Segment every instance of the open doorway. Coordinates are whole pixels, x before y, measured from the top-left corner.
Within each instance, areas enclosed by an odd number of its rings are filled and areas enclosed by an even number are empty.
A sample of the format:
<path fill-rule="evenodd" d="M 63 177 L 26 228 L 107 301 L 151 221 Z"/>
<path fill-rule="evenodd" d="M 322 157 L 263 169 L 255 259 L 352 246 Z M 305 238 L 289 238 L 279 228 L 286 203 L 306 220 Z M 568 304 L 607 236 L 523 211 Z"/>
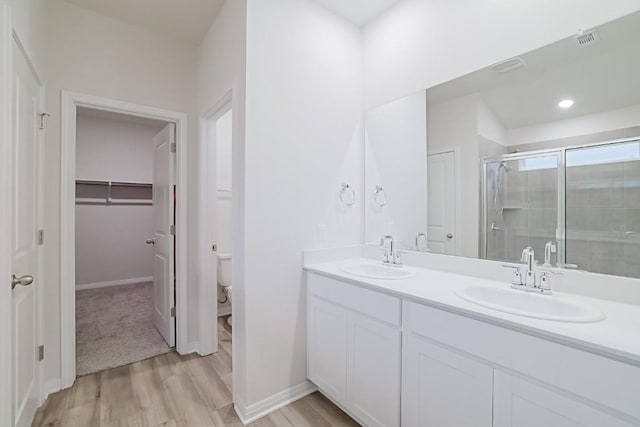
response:
<path fill-rule="evenodd" d="M 186 225 L 187 119 L 185 114 L 83 94 L 62 92 L 61 217 L 61 347 L 62 389 L 71 386 L 78 375 L 125 364 L 176 349 L 181 355 L 188 352 L 186 281 Z M 94 354 L 103 359 L 82 365 L 81 352 Z M 137 128 L 144 142 L 132 143 L 133 128 Z M 107 294 L 85 299 L 79 293 Z M 105 345 L 100 329 L 107 331 L 109 345 Z M 80 324 L 81 316 L 87 315 L 89 328 Z M 125 338 L 124 342 L 135 346 L 116 345 L 117 338 Z M 90 335 L 85 341 L 80 340 L 81 333 Z M 126 287 L 131 288 L 132 294 L 122 294 Z M 143 325 L 142 317 L 152 320 Z M 156 334 L 151 346 L 149 336 Z M 116 326 L 109 319 L 116 319 Z"/>
<path fill-rule="evenodd" d="M 219 351 L 225 351 L 231 356 L 233 278 L 232 280 L 233 250 L 233 224 L 232 175 L 232 109 L 225 109 L 209 121 L 210 143 L 213 149 L 214 159 L 209 159 L 215 162 L 216 186 L 215 199 L 211 201 L 215 204 L 216 221 L 215 219 L 217 249 L 217 285 L 218 307 L 218 345 Z"/>
<path fill-rule="evenodd" d="M 174 221 L 174 159 L 171 152 L 171 145 L 174 138 L 174 123 L 87 108 L 78 108 L 76 120 L 76 189 L 75 212 L 76 324 L 76 375 L 79 376 L 131 363 L 169 352 L 175 345 L 175 319 L 170 315 L 175 302 L 174 265 L 175 240 L 172 231 Z"/>
<path fill-rule="evenodd" d="M 213 333 L 202 338 L 203 348 L 208 349 L 207 354 L 217 353 L 214 357 L 221 371 L 220 376 L 231 390 L 232 387 L 233 286 L 234 282 L 233 271 L 233 233 L 236 201 L 234 197 L 233 180 L 233 121 L 231 92 L 229 93 L 201 119 L 201 216 L 201 263 L 204 292 L 201 299 L 201 314 L 206 315 L 201 320 L 201 324 L 215 325 Z"/>

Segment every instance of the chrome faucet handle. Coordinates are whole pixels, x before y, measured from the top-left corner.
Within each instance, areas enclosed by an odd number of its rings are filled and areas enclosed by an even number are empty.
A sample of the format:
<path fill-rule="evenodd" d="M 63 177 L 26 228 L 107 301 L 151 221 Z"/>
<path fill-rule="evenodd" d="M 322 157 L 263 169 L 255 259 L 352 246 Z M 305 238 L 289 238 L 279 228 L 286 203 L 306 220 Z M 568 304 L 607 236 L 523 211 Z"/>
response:
<path fill-rule="evenodd" d="M 505 265 L 501 265 L 506 268 L 510 268 L 514 269 L 513 275 L 512 277 L 511 284 L 515 286 L 521 286 L 523 285 L 521 272 L 519 266 Z"/>
<path fill-rule="evenodd" d="M 398 267 L 402 267 L 403 265 L 402 258 L 402 254 L 407 252 L 403 250 L 398 250 L 394 252 L 393 265 Z"/>
<path fill-rule="evenodd" d="M 545 294 L 552 294 L 551 287 L 549 274 L 550 273 L 546 271 L 542 273 L 540 278 L 540 282 L 538 286 L 540 293 Z"/>

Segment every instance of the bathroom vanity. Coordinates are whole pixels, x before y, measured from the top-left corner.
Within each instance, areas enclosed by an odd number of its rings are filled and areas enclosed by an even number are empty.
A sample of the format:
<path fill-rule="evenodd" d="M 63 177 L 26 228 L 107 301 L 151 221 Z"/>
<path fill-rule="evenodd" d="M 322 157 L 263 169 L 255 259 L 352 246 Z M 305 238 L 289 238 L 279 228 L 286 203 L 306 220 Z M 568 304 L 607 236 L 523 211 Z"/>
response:
<path fill-rule="evenodd" d="M 494 426 L 498 427 L 517 426 L 640 426 L 640 310 L 637 306 L 567 294 L 529 295 L 533 298 L 563 298 L 604 313 L 604 319 L 588 323 L 537 319 L 494 310 L 466 300 L 455 294 L 473 286 L 508 290 L 510 284 L 421 268 L 403 267 L 409 278 L 381 278 L 376 269 L 382 264 L 374 260 L 356 259 L 306 265 L 308 377 L 322 392 L 361 423 L 368 426 Z M 359 276 L 345 272 L 345 265 L 373 265 L 369 278 L 366 271 Z"/>

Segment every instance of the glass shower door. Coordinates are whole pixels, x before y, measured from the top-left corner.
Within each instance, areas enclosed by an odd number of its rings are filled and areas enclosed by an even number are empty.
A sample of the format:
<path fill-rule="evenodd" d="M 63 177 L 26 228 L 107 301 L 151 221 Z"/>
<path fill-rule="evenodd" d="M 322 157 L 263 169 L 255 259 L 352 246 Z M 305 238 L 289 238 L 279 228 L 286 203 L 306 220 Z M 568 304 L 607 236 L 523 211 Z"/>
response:
<path fill-rule="evenodd" d="M 508 155 L 485 162 L 484 173 L 484 258 L 512 262 L 519 262 L 522 251 L 527 246 L 533 247 L 536 253 L 536 258 L 542 263 L 544 259 L 544 251 L 547 241 L 557 242 L 559 234 L 559 168 L 561 152 L 520 155 Z M 553 264 L 558 261 L 554 257 Z"/>
<path fill-rule="evenodd" d="M 593 272 L 640 278 L 640 194 L 640 140 L 619 142 L 566 150 L 566 226 L 567 230 L 566 257 L 568 264 L 573 264 L 579 269 Z"/>

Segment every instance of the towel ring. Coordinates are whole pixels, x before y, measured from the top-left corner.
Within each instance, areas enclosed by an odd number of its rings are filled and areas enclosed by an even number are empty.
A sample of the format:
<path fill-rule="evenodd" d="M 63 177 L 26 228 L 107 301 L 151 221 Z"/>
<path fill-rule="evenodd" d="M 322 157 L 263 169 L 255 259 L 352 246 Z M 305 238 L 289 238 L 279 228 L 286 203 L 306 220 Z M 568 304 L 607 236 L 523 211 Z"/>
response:
<path fill-rule="evenodd" d="M 349 206 L 353 205 L 355 202 L 356 197 L 355 190 L 353 190 L 349 184 L 343 183 L 342 183 L 340 192 L 340 196 L 339 196 L 341 201 L 344 205 Z M 348 196 L 347 195 L 347 194 L 351 194 L 350 201 Z"/>
<path fill-rule="evenodd" d="M 374 196 L 374 200 L 376 204 L 380 207 L 382 207 L 386 205 L 387 201 L 386 191 L 380 186 L 376 186 L 376 188 Z"/>

